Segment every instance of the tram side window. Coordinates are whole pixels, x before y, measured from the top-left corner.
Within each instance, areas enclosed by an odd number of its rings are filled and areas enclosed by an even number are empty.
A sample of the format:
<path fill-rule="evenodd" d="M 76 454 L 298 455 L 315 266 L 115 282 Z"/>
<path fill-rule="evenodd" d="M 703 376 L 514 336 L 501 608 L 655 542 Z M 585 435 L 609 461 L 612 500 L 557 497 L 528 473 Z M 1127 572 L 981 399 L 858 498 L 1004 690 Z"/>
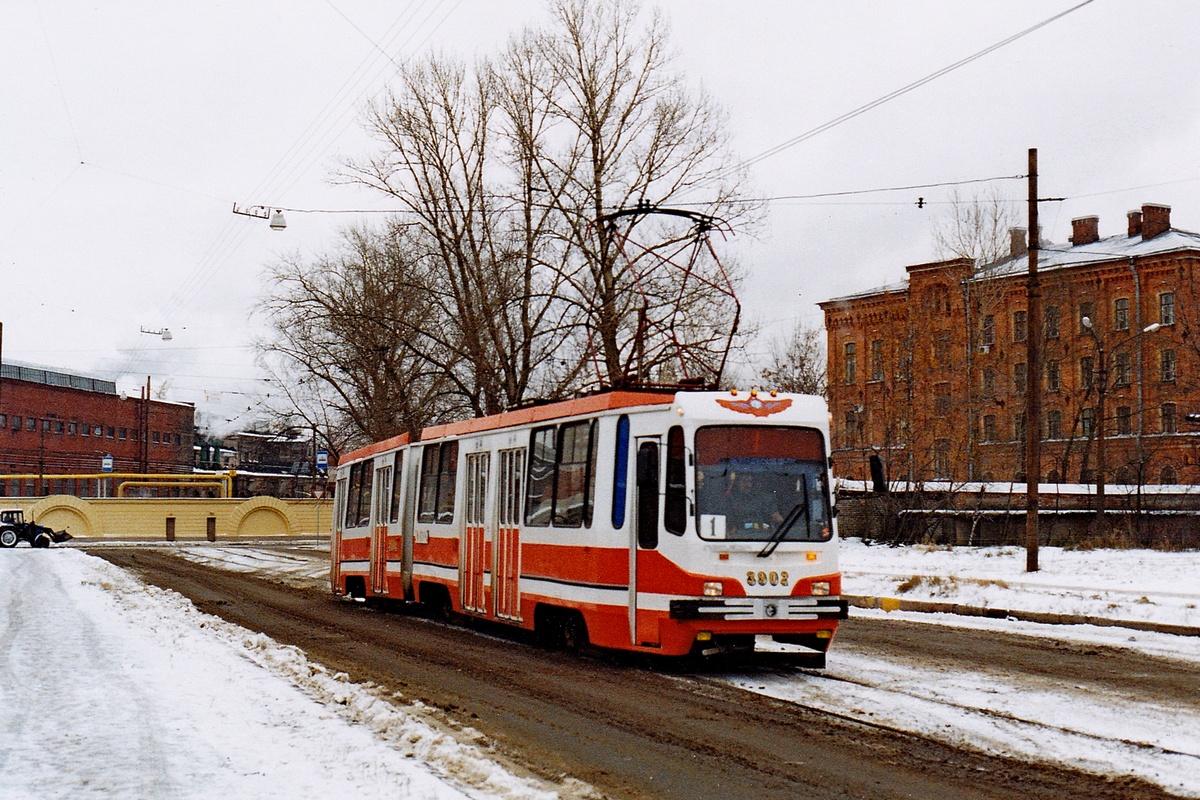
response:
<path fill-rule="evenodd" d="M 357 505 L 356 492 L 361 492 L 361 483 L 357 480 L 358 472 L 357 465 L 352 465 L 350 470 L 348 479 L 341 482 L 344 493 L 342 500 L 343 513 L 343 527 L 348 528 L 353 527 L 356 520 Z"/>
<path fill-rule="evenodd" d="M 370 525 L 370 515 L 374 466 L 373 461 L 364 461 L 357 465 L 360 470 L 360 477 L 361 491 L 357 511 L 358 527 Z"/>
<path fill-rule="evenodd" d="M 555 428 L 551 426 L 535 429 L 531 432 L 525 515 L 525 524 L 531 526 L 550 526 L 553 509 L 554 474 L 555 470 Z"/>
<path fill-rule="evenodd" d="M 446 524 L 453 522 L 453 517 L 456 492 L 456 475 L 458 446 L 457 441 L 426 446 L 423 451 L 418 508 L 418 522 Z"/>
<path fill-rule="evenodd" d="M 595 419 L 533 429 L 531 433 L 525 516 L 525 525 L 545 527 L 591 527 L 594 509 L 597 453 Z"/>
<path fill-rule="evenodd" d="M 664 502 L 664 526 L 668 532 L 677 535 L 685 534 L 687 522 L 686 473 L 686 453 L 683 430 L 681 426 L 672 426 L 668 432 L 666 468 L 666 488 Z"/>
<path fill-rule="evenodd" d="M 371 482 L 373 478 L 373 463 L 364 461 L 351 466 L 349 482 L 346 498 L 345 506 L 344 527 L 351 528 L 363 526 L 369 524 L 369 514 L 371 494 Z"/>
<path fill-rule="evenodd" d="M 396 451 L 393 464 L 393 481 L 390 514 L 390 522 L 395 523 L 399 521 L 402 501 L 402 485 L 403 451 Z"/>
<path fill-rule="evenodd" d="M 446 524 L 453 522 L 456 493 L 456 479 L 458 448 L 458 442 L 449 442 L 441 445 L 437 501 L 437 523 Z"/>
<path fill-rule="evenodd" d="M 595 479 L 595 422 L 590 420 L 561 425 L 559 432 L 556 465 L 555 497 L 553 523 L 557 527 L 591 527 Z"/>

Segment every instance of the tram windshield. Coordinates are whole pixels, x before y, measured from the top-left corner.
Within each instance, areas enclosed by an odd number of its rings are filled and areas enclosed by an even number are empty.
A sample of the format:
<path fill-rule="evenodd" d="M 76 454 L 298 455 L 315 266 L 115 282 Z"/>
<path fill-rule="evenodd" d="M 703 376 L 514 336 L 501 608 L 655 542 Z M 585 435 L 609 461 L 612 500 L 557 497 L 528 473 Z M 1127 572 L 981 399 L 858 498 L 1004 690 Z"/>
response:
<path fill-rule="evenodd" d="M 708 540 L 773 541 L 822 541 L 830 538 L 832 530 L 824 442 L 821 433 L 813 429 L 769 426 L 707 426 L 696 431 L 696 510 L 699 535 Z"/>

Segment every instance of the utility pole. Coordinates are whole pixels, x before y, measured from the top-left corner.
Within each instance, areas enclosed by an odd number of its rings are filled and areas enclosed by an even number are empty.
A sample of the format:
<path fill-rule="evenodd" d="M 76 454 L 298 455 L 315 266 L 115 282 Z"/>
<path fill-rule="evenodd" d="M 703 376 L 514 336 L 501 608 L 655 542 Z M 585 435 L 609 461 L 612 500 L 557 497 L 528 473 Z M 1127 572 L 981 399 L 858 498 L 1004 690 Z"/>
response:
<path fill-rule="evenodd" d="M 1028 225 L 1029 229 L 1027 295 L 1027 365 L 1025 417 L 1026 455 L 1025 473 L 1026 481 L 1026 572 L 1038 572 L 1039 531 L 1038 526 L 1040 466 L 1041 358 L 1042 317 L 1040 284 L 1038 274 L 1038 252 L 1039 246 L 1037 149 L 1031 147 L 1028 152 Z"/>

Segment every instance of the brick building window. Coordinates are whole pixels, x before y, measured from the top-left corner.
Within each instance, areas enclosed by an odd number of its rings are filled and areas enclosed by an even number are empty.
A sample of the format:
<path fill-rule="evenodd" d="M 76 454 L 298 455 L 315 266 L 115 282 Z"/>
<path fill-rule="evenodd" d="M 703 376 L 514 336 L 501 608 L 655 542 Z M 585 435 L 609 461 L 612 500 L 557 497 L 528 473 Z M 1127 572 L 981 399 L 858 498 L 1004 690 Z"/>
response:
<path fill-rule="evenodd" d="M 7 427 L 7 416 L 4 414 L 0 414 L 0 428 Z"/>
<path fill-rule="evenodd" d="M 48 419 L 42 419 L 41 422 L 41 429 L 43 433 L 48 433 L 51 429 L 51 421 Z"/>
<path fill-rule="evenodd" d="M 1080 303 L 1079 308 L 1079 315 L 1078 320 L 1080 333 L 1087 333 L 1087 326 L 1083 325 L 1083 320 L 1086 318 L 1094 323 L 1095 319 L 1094 310 L 1094 303 L 1090 301 Z"/>
<path fill-rule="evenodd" d="M 1021 394 L 1025 393 L 1027 389 L 1027 365 L 1023 362 L 1019 362 L 1013 366 L 1013 382 L 1014 392 Z"/>
<path fill-rule="evenodd" d="M 1130 435 L 1132 432 L 1132 423 L 1131 408 L 1128 406 L 1118 406 L 1116 414 L 1117 435 Z"/>
<path fill-rule="evenodd" d="M 1161 380 L 1165 382 L 1175 381 L 1176 377 L 1176 366 L 1175 351 L 1172 349 L 1164 349 L 1160 351 L 1160 358 Z"/>
<path fill-rule="evenodd" d="M 1018 442 L 1026 440 L 1026 418 L 1025 414 L 1022 410 L 1014 415 L 1013 424 L 1013 439 Z"/>
<path fill-rule="evenodd" d="M 950 412 L 952 401 L 951 389 L 949 383 L 940 383 L 935 386 L 935 413 L 941 416 L 947 416 Z"/>
<path fill-rule="evenodd" d="M 874 340 L 871 345 L 871 362 L 872 366 L 871 373 L 871 380 L 876 382 L 884 380 L 884 344 L 882 340 Z"/>
<path fill-rule="evenodd" d="M 935 479 L 939 479 L 946 480 L 950 478 L 950 456 L 951 444 L 949 440 L 944 439 L 935 440 L 933 452 L 933 462 L 932 466 Z"/>
<path fill-rule="evenodd" d="M 127 440 L 127 428 L 118 428 L 118 440 Z"/>
<path fill-rule="evenodd" d="M 1165 292 L 1159 295 L 1159 323 L 1162 325 L 1173 325 L 1175 321 L 1175 296 L 1174 292 Z"/>
<path fill-rule="evenodd" d="M 1177 433 L 1177 427 L 1176 404 L 1172 403 L 1165 403 L 1161 406 L 1160 413 L 1160 429 L 1162 433 Z"/>
<path fill-rule="evenodd" d="M 844 381 L 847 385 L 856 383 L 857 377 L 857 364 L 856 343 L 851 342 L 844 344 Z M 155 441 L 158 441 L 158 434 L 154 433 Z"/>
<path fill-rule="evenodd" d="M 152 433 L 152 441 L 155 445 L 160 443 L 160 433 L 156 431 Z"/>
<path fill-rule="evenodd" d="M 1175 484 L 1177 481 L 1177 476 L 1175 468 L 1169 465 L 1163 467 L 1160 472 L 1160 484 Z"/>
<path fill-rule="evenodd" d="M 983 430 L 982 435 L 985 442 L 996 441 L 996 416 L 990 414 L 983 417 Z"/>
<path fill-rule="evenodd" d="M 983 371 L 982 386 L 983 392 L 989 395 L 996 393 L 996 370 L 989 367 Z"/>
<path fill-rule="evenodd" d="M 1085 389 L 1089 388 L 1093 385 L 1094 377 L 1094 362 L 1093 358 L 1089 356 L 1080 358 L 1080 386 Z"/>
<path fill-rule="evenodd" d="M 1114 358 L 1114 386 L 1120 387 L 1129 385 L 1131 380 L 1131 358 L 1129 352 L 1117 352 Z"/>
<path fill-rule="evenodd" d="M 63 421 L 55 421 L 53 424 L 53 432 L 58 435 L 63 435 L 65 428 Z"/>
<path fill-rule="evenodd" d="M 951 334 L 943 332 L 936 335 L 934 342 L 934 354 L 935 363 L 941 367 L 951 367 Z"/>
<path fill-rule="evenodd" d="M 1012 330 L 1014 342 L 1021 342 L 1026 340 L 1027 336 L 1027 312 L 1022 310 L 1013 312 Z"/>
<path fill-rule="evenodd" d="M 1117 298 L 1114 302 L 1114 307 L 1113 326 L 1115 330 L 1122 331 L 1129 329 L 1129 298 Z"/>
<path fill-rule="evenodd" d="M 994 315 L 984 315 L 981 334 L 981 344 L 989 347 L 994 344 L 995 324 L 995 320 Z"/>
<path fill-rule="evenodd" d="M 28 416 L 25 420 L 25 430 L 28 432 L 36 432 L 37 428 L 37 423 L 36 419 Z"/>
<path fill-rule="evenodd" d="M 13 430 L 20 430 L 22 426 L 23 422 L 21 416 L 13 416 L 11 419 L 11 426 Z"/>
<path fill-rule="evenodd" d="M 104 433 L 103 426 L 99 425 L 95 425 L 92 429 L 93 436 L 97 438 L 102 438 Z"/>
<path fill-rule="evenodd" d="M 1061 411 L 1056 410 L 1048 411 L 1046 416 L 1047 430 L 1047 439 L 1062 439 L 1062 416 Z"/>
<path fill-rule="evenodd" d="M 107 438 L 111 439 L 115 439 L 115 427 L 109 425 L 106 429 L 106 434 Z"/>
<path fill-rule="evenodd" d="M 1058 338 L 1060 334 L 1060 309 L 1056 306 L 1051 306 L 1046 308 L 1044 316 L 1044 332 L 1045 338 L 1049 339 Z"/>
<path fill-rule="evenodd" d="M 1080 413 L 1081 430 L 1082 434 L 1085 438 L 1089 438 L 1093 435 L 1095 428 L 1095 408 L 1083 408 Z"/>
<path fill-rule="evenodd" d="M 91 433 L 91 426 L 85 423 L 80 425 L 80 434 L 85 437 L 90 437 Z"/>
<path fill-rule="evenodd" d="M 1058 360 L 1047 360 L 1046 365 L 1046 389 L 1050 392 L 1059 392 L 1061 384 L 1060 363 Z"/>
<path fill-rule="evenodd" d="M 68 435 L 78 435 L 78 422 L 68 422 Z"/>

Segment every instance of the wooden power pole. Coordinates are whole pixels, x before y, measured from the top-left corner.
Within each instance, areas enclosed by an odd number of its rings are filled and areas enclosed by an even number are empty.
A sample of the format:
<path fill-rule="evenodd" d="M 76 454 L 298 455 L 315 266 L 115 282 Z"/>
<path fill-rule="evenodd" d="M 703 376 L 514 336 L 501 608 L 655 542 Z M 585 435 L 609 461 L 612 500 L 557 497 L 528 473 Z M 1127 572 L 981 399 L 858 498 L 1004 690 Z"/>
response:
<path fill-rule="evenodd" d="M 1025 426 L 1026 446 L 1025 476 L 1026 480 L 1026 572 L 1038 572 L 1039 524 L 1039 505 L 1041 409 L 1041 339 L 1043 330 L 1040 285 L 1038 274 L 1038 253 L 1040 242 L 1038 215 L 1038 173 L 1036 148 L 1030 148 L 1028 154 L 1028 238 L 1027 319 L 1027 353 Z"/>

